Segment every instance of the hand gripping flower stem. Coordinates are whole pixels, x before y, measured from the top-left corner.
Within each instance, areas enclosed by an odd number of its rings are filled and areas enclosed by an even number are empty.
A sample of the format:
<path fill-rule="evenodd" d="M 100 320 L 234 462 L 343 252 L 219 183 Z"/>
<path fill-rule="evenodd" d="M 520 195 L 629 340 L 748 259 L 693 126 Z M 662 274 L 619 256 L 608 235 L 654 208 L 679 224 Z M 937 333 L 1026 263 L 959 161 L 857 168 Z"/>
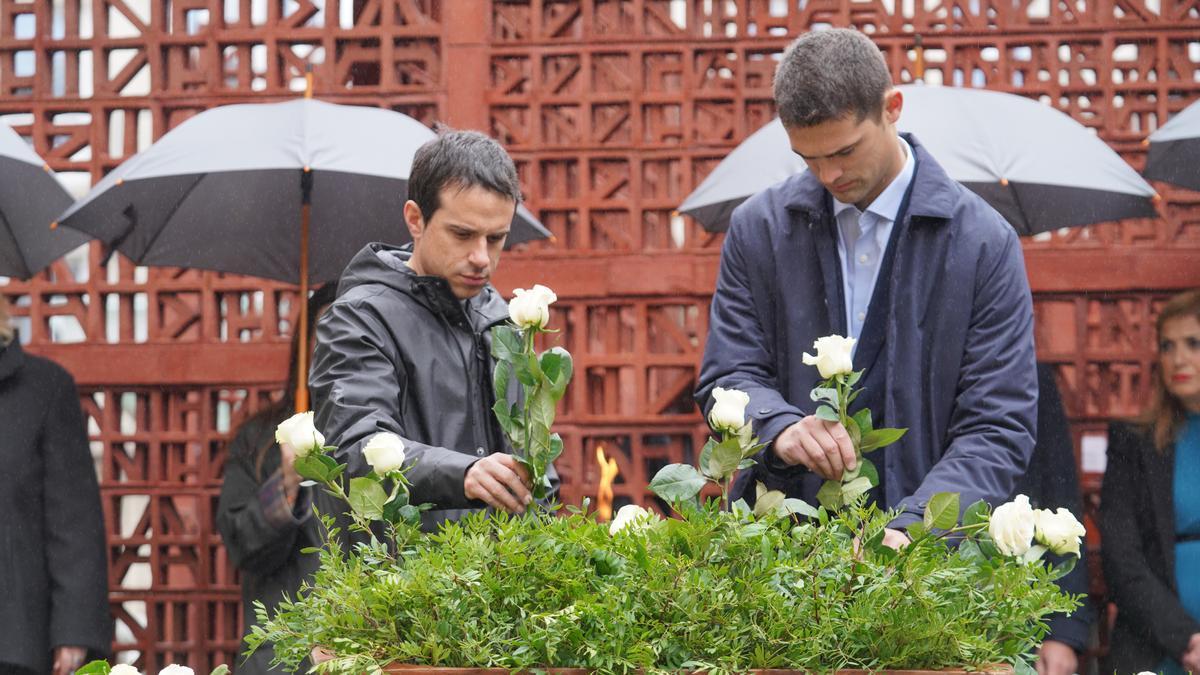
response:
<path fill-rule="evenodd" d="M 856 339 L 835 335 L 818 338 L 814 343 L 815 356 L 804 352 L 802 359 L 805 364 L 816 366 L 823 380 L 811 391 L 810 397 L 818 406 L 814 415 L 823 420 L 839 423 L 847 432 L 855 451 L 856 464 L 854 469 L 843 473 L 841 480 L 827 480 L 817 494 L 818 501 L 832 511 L 847 505 L 879 483 L 878 471 L 872 462 L 863 458 L 864 454 L 896 442 L 904 435 L 906 429 L 874 428 L 871 411 L 865 407 L 851 415 L 849 408 L 862 390 L 854 388 L 865 371 L 854 371 L 852 365 L 852 351 Z"/>
<path fill-rule="evenodd" d="M 368 474 L 345 481 L 343 475 L 347 465 L 337 462 L 330 453 L 337 448 L 324 445 L 324 437 L 313 426 L 313 412 L 304 412 L 293 416 L 279 425 L 276 432 L 276 441 L 294 455 L 294 469 L 309 485 L 319 484 L 335 497 L 348 504 L 353 530 L 375 537 L 372 524 L 379 521 L 386 523 L 389 535 L 395 543 L 400 528 L 418 528 L 420 521 L 420 512 L 429 506 L 415 506 L 409 503 L 409 483 L 405 475 L 413 466 L 404 467 L 405 455 L 403 440 L 391 432 L 376 433 L 363 447 L 363 456 L 372 469 Z"/>
<path fill-rule="evenodd" d="M 558 402 L 563 396 L 573 373 L 573 365 L 570 353 L 557 346 L 539 354 L 536 350 L 536 335 L 555 332 L 547 329 L 549 318 L 549 305 L 557 299 L 553 291 L 540 284 L 531 289 L 517 289 L 509 307 L 510 322 L 492 329 L 492 355 L 495 360 L 493 378 L 494 414 L 513 448 L 515 458 L 529 471 L 532 497 L 539 500 L 547 497 L 551 486 L 547 473 L 551 463 L 562 454 L 563 444 L 560 435 L 551 432 Z"/>

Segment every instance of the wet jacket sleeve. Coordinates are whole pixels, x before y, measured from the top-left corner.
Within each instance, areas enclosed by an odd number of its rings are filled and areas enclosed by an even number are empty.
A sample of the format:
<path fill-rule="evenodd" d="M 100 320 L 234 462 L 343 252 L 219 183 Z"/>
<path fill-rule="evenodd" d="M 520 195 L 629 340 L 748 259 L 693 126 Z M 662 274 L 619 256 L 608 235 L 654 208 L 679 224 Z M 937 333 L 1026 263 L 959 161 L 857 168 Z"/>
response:
<path fill-rule="evenodd" d="M 755 305 L 755 297 L 771 297 L 771 289 L 755 287 L 751 272 L 754 268 L 768 263 L 769 257 L 752 252 L 746 232 L 749 224 L 743 208 L 734 211 L 729 232 L 723 245 L 716 288 L 711 305 L 709 330 L 695 399 L 707 416 L 712 404 L 711 393 L 716 386 L 741 390 L 751 396 L 746 411 L 761 442 L 771 443 L 784 429 L 803 418 L 805 413 L 787 401 L 780 391 L 776 362 L 771 353 L 772 341 L 765 327 L 771 325 L 774 318 Z"/>
<path fill-rule="evenodd" d="M 256 435 L 244 426 L 230 445 L 217 512 L 217 526 L 232 561 L 241 569 L 264 575 L 271 573 L 288 563 L 294 554 L 296 540 L 303 524 L 312 514 L 310 488 L 301 487 L 294 505 L 288 504 L 284 492 L 282 473 L 278 468 L 260 483 L 256 478 L 254 441 Z"/>
<path fill-rule="evenodd" d="M 86 435 L 86 429 L 77 391 L 72 380 L 65 375 L 55 388 L 53 407 L 47 411 L 43 427 L 42 450 L 45 466 L 43 474 L 45 557 L 50 586 L 50 616 L 48 636 L 51 647 L 66 646 L 88 647 L 93 653 L 109 653 L 112 630 L 108 601 L 108 584 L 105 534 L 98 483 Z"/>
<path fill-rule="evenodd" d="M 316 423 L 330 445 L 338 446 L 334 457 L 346 465 L 350 476 L 363 476 L 370 470 L 362 454 L 363 445 L 376 433 L 391 432 L 403 438 L 406 452 L 406 464 L 414 464 L 408 475 L 413 503 L 431 503 L 440 508 L 473 508 L 480 504 L 465 497 L 463 483 L 466 471 L 479 458 L 455 450 L 415 442 L 406 433 L 400 402 L 408 377 L 395 346 L 395 341 L 383 322 L 366 308 L 347 302 L 336 302 L 319 321 L 318 342 L 309 379 L 313 400 L 317 406 Z"/>
<path fill-rule="evenodd" d="M 897 506 L 903 513 L 891 524 L 898 529 L 921 520 L 927 502 L 938 492 L 959 492 L 963 507 L 982 499 L 996 505 L 1008 498 L 1017 478 L 1025 471 L 1034 447 L 1038 389 L 1032 325 L 1032 300 L 1024 267 L 1021 248 L 1015 232 L 1008 230 L 995 248 L 990 246 L 981 251 L 954 403 L 946 434 L 946 449 L 913 494 L 902 499 Z"/>

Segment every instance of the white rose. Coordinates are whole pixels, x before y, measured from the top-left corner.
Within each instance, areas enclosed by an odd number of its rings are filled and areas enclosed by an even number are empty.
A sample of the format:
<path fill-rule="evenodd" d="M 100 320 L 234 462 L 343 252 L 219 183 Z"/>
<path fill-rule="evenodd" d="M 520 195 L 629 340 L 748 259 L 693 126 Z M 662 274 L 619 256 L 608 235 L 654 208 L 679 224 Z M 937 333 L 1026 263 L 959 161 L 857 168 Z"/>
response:
<path fill-rule="evenodd" d="M 1018 495 L 1015 499 L 996 508 L 990 519 L 988 530 L 997 547 L 1002 554 L 1014 557 L 1024 555 L 1031 547 L 1035 529 L 1035 514 L 1026 495 Z"/>
<path fill-rule="evenodd" d="M 509 315 L 512 322 L 522 328 L 544 328 L 549 321 L 549 305 L 557 300 L 557 296 L 551 289 L 539 284 L 530 289 L 515 289 L 513 298 L 509 304 Z"/>
<path fill-rule="evenodd" d="M 297 458 L 307 456 L 315 450 L 319 452 L 325 443 L 325 438 L 315 427 L 313 419 L 314 413 L 310 411 L 296 414 L 278 425 L 275 436 L 276 441 L 281 445 L 287 445 L 293 452 Z"/>
<path fill-rule="evenodd" d="M 141 675 L 141 673 L 134 667 L 128 664 L 116 664 L 110 670 L 110 675 Z"/>
<path fill-rule="evenodd" d="M 656 514 L 635 504 L 629 504 L 620 508 L 611 522 L 609 530 L 611 535 L 615 536 L 619 532 L 631 526 L 635 529 L 639 529 L 660 518 Z"/>
<path fill-rule="evenodd" d="M 1035 537 L 1037 542 L 1058 555 L 1074 554 L 1077 558 L 1080 554 L 1081 538 L 1087 533 L 1084 527 L 1070 511 L 1064 508 L 1060 508 L 1055 512 L 1045 509 L 1036 510 L 1034 515 L 1035 525 Z"/>
<path fill-rule="evenodd" d="M 405 459 L 405 449 L 402 439 L 394 433 L 386 432 L 380 432 L 371 437 L 363 450 L 363 455 L 377 475 L 383 476 L 391 471 L 400 469 Z"/>
<path fill-rule="evenodd" d="M 802 360 L 805 365 L 816 365 L 822 378 L 827 379 L 839 374 L 848 374 L 853 371 L 852 356 L 852 349 L 856 341 L 854 338 L 831 335 L 817 339 L 814 343 L 814 348 L 817 353 L 815 357 L 807 353 L 802 353 Z"/>
<path fill-rule="evenodd" d="M 194 671 L 189 667 L 176 664 L 171 664 L 159 671 L 159 675 L 194 675 Z"/>
<path fill-rule="evenodd" d="M 716 387 L 712 393 L 714 404 L 709 414 L 708 420 L 713 429 L 722 431 L 737 432 L 746 425 L 745 416 L 745 409 L 751 399 L 748 394 L 739 390 Z"/>

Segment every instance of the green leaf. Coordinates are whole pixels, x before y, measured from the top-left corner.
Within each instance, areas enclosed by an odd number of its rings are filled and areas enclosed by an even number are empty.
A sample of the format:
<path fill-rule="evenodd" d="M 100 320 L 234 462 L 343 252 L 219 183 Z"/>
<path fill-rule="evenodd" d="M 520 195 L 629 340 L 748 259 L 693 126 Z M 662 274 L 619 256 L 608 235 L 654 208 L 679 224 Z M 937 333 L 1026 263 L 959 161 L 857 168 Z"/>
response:
<path fill-rule="evenodd" d="M 540 366 L 543 373 L 550 385 L 550 390 L 555 400 L 561 400 L 573 374 L 573 361 L 570 353 L 560 347 L 555 347 L 546 351 L 540 358 Z"/>
<path fill-rule="evenodd" d="M 708 473 L 712 478 L 723 481 L 736 470 L 742 459 L 741 449 L 735 437 L 723 441 L 716 445 L 711 454 L 708 466 Z"/>
<path fill-rule="evenodd" d="M 709 471 L 709 466 L 713 450 L 719 442 L 710 437 L 706 442 L 701 451 L 698 464 L 700 470 L 705 476 L 712 477 Z"/>
<path fill-rule="evenodd" d="M 1024 563 L 1030 563 L 1038 560 L 1049 550 L 1043 546 L 1034 544 L 1019 559 Z"/>
<path fill-rule="evenodd" d="M 829 510 L 834 511 L 840 509 L 843 503 L 842 485 L 839 481 L 827 480 L 818 491 L 816 496 L 819 504 Z"/>
<path fill-rule="evenodd" d="M 783 501 L 782 507 L 784 512 L 789 515 L 795 514 L 810 517 L 816 517 L 818 513 L 816 508 L 801 499 L 793 498 L 788 498 Z"/>
<path fill-rule="evenodd" d="M 873 486 L 868 477 L 864 476 L 859 477 L 844 483 L 842 486 L 842 498 L 845 503 L 848 503 L 870 490 Z"/>
<path fill-rule="evenodd" d="M 988 521 L 989 509 L 987 502 L 983 500 L 980 500 L 967 507 L 962 519 L 963 526 L 972 526 L 981 524 Z"/>
<path fill-rule="evenodd" d="M 743 458 L 739 463 L 737 469 L 740 470 L 744 470 L 756 465 L 758 463 L 755 459 L 751 458 Z"/>
<path fill-rule="evenodd" d="M 810 391 L 810 398 L 815 402 L 826 402 L 833 406 L 837 406 L 838 402 L 838 391 L 836 388 L 824 387 L 816 387 Z"/>
<path fill-rule="evenodd" d="M 550 435 L 550 451 L 547 457 L 547 466 L 552 462 L 559 458 L 563 452 L 564 444 L 561 437 L 557 432 Z"/>
<path fill-rule="evenodd" d="M 513 420 L 510 414 L 509 404 L 504 400 L 497 400 L 492 407 L 493 412 L 501 428 L 507 436 L 511 438 L 513 427 Z"/>
<path fill-rule="evenodd" d="M 930 498 L 925 510 L 923 523 L 927 529 L 939 529 L 944 530 L 952 528 L 958 524 L 960 499 L 958 493 L 942 492 L 935 494 Z"/>
<path fill-rule="evenodd" d="M 853 415 L 853 420 L 863 434 L 869 434 L 873 429 L 872 413 L 869 408 L 864 408 Z"/>
<path fill-rule="evenodd" d="M 857 371 L 853 371 L 845 380 L 845 384 L 851 387 L 858 383 L 862 376 L 865 370 L 861 370 Z"/>
<path fill-rule="evenodd" d="M 881 428 L 883 429 L 874 429 L 868 433 L 864 434 L 860 446 L 860 451 L 865 453 L 891 444 L 897 441 L 906 433 L 907 429 Z"/>
<path fill-rule="evenodd" d="M 783 492 L 776 490 L 769 490 L 758 495 L 754 509 L 754 515 L 760 517 L 773 514 L 782 507 L 785 500 L 785 496 Z"/>
<path fill-rule="evenodd" d="M 295 470 L 301 477 L 323 483 L 328 481 L 328 471 L 325 464 L 318 458 L 326 456 L 311 454 L 296 459 L 294 465 Z"/>
<path fill-rule="evenodd" d="M 674 503 L 690 500 L 696 497 L 707 481 L 693 466 L 684 464 L 670 464 L 659 470 L 649 484 L 649 489 L 667 502 Z"/>
<path fill-rule="evenodd" d="M 211 671 L 210 675 L 227 675 L 230 671 L 229 667 L 225 664 L 220 664 L 215 668 Z"/>
<path fill-rule="evenodd" d="M 383 518 L 387 496 L 382 486 L 373 476 L 351 478 L 350 484 L 349 503 L 354 512 L 367 519 L 378 520 Z"/>
<path fill-rule="evenodd" d="M 827 405 L 820 405 L 815 412 L 816 417 L 823 420 L 835 422 L 840 422 L 840 418 L 836 410 Z"/>
<path fill-rule="evenodd" d="M 923 537 L 927 534 L 927 529 L 922 522 L 912 522 L 906 528 L 910 541 L 915 541 Z"/>
<path fill-rule="evenodd" d="M 497 404 L 503 404 L 507 405 L 508 399 L 508 388 L 512 374 L 512 368 L 510 362 L 503 360 L 497 360 L 493 372 L 493 384 L 494 398 Z"/>
<path fill-rule="evenodd" d="M 399 515 L 402 520 L 413 526 L 419 525 L 421 509 L 410 504 L 404 506 L 399 509 Z"/>
<path fill-rule="evenodd" d="M 74 671 L 78 675 L 107 675 L 111 672 L 111 668 L 107 661 L 101 660 L 95 660 Z"/>
<path fill-rule="evenodd" d="M 863 458 L 859 458 L 858 463 L 854 471 L 843 473 L 843 483 L 860 477 L 866 477 L 871 483 L 872 487 L 879 485 L 879 476 L 877 468 L 872 461 Z"/>
<path fill-rule="evenodd" d="M 524 349 L 523 342 L 519 330 L 510 325 L 503 324 L 492 327 L 492 344 L 491 348 L 492 356 L 498 361 L 513 361 L 517 355 L 523 354 Z"/>
<path fill-rule="evenodd" d="M 742 515 L 748 515 L 752 513 L 752 511 L 744 499 L 739 498 L 731 505 L 731 509 L 735 514 Z"/>
<path fill-rule="evenodd" d="M 1076 566 L 1078 559 L 1072 555 L 1064 558 L 1061 562 L 1053 567 L 1050 576 L 1051 580 L 1056 581 L 1064 577 L 1072 571 Z"/>
<path fill-rule="evenodd" d="M 985 563 L 989 560 L 983 553 L 977 542 L 969 539 L 962 542 L 958 548 L 958 554 L 964 560 L 980 564 Z"/>

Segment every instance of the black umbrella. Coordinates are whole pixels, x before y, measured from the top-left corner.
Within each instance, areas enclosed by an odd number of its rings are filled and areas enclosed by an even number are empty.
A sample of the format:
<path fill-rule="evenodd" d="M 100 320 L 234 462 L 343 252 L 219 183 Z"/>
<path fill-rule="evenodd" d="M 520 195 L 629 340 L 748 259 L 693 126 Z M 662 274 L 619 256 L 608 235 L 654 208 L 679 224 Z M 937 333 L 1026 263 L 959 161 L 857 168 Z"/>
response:
<path fill-rule="evenodd" d="M 1024 236 L 1064 227 L 1154 215 L 1154 189 L 1100 139 L 1070 117 L 1046 105 L 1019 96 L 981 90 L 903 84 L 904 107 L 898 125 L 900 131 L 912 132 L 954 179 L 981 195 Z M 711 231 L 724 231 L 734 208 L 748 197 L 806 168 L 803 160 L 793 153 L 783 125 L 776 119 L 753 134 L 727 156 L 678 209 L 682 213 L 693 216 Z"/>
<path fill-rule="evenodd" d="M 9 126 L 0 124 L 0 276 L 28 279 L 66 253 L 89 241 L 88 237 L 78 232 L 49 227 L 55 217 L 71 204 L 72 198 L 59 183 L 42 159 Z"/>
<path fill-rule="evenodd" d="M 1200 101 L 1196 101 L 1172 117 L 1166 124 L 1150 135 L 1147 141 L 1149 147 L 1144 174 L 1147 179 L 1162 181 L 1200 192 Z"/>
<path fill-rule="evenodd" d="M 436 134 L 411 117 L 380 108 L 336 105 L 307 98 L 282 103 L 229 105 L 208 110 L 189 119 L 110 173 L 60 218 L 60 224 L 91 234 L 139 264 L 206 269 L 251 275 L 296 283 L 301 287 L 299 372 L 307 373 L 306 298 L 309 285 L 337 279 L 352 256 L 371 240 L 402 244 L 411 238 L 401 217 L 414 152 Z M 547 237 L 550 233 L 522 206 L 515 216 L 508 244 Z M 297 409 L 307 409 L 307 391 L 297 391 Z"/>

